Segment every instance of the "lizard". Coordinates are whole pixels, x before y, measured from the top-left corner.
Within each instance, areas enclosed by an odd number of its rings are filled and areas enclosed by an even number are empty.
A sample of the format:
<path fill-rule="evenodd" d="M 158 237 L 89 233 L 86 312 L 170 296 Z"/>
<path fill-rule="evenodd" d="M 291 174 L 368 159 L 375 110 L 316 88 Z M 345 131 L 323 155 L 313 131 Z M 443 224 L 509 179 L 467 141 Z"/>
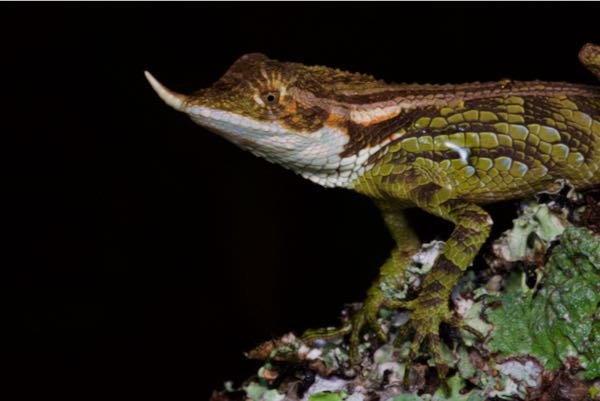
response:
<path fill-rule="evenodd" d="M 413 356 L 425 342 L 442 370 L 440 328 L 442 323 L 460 327 L 462 322 L 450 311 L 449 301 L 452 290 L 465 270 L 469 267 L 489 235 L 493 222 L 483 206 L 489 203 L 525 197 L 553 188 L 558 180 L 568 180 L 578 191 L 600 185 L 600 88 L 588 85 L 560 82 L 503 80 L 496 82 L 456 84 L 392 84 L 367 75 L 327 67 L 272 60 L 262 54 L 254 53 L 242 56 L 211 86 L 188 95 L 169 90 L 146 71 L 146 77 L 157 94 L 171 107 L 188 115 L 197 124 L 260 157 L 289 169 L 322 186 L 346 188 L 370 197 L 381 210 L 383 220 L 396 244 L 367 293 L 361 308 L 341 328 L 308 330 L 303 338 L 307 341 L 349 335 L 351 361 L 355 360 L 362 333 L 369 329 L 383 342 L 388 335 L 378 322 L 380 308 L 409 310 L 410 314 L 408 325 Z M 415 297 L 400 301 L 390 298 L 384 289 L 400 285 L 413 256 L 422 244 L 406 217 L 414 207 L 453 223 L 454 228 Z M 579 52 L 580 62 L 600 80 L 600 46 L 587 43 Z"/>

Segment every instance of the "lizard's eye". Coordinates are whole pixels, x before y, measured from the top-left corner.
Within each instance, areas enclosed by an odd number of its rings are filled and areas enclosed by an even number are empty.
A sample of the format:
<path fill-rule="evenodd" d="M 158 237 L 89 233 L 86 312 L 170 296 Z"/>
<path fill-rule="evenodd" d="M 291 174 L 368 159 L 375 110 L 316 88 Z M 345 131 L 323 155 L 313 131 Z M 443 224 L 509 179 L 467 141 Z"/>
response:
<path fill-rule="evenodd" d="M 265 104 L 270 106 L 275 105 L 279 103 L 279 96 L 280 96 L 279 92 L 272 91 L 264 93 L 260 96 Z"/>

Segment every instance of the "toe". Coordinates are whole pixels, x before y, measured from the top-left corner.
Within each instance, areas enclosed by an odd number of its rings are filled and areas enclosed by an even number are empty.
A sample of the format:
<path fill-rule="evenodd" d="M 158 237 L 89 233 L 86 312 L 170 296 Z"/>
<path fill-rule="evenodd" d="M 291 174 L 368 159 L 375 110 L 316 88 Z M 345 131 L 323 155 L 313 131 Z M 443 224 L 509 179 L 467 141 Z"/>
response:
<path fill-rule="evenodd" d="M 366 311 L 366 319 L 369 325 L 375 333 L 379 340 L 385 343 L 387 342 L 387 335 L 378 320 L 378 310 L 377 309 L 373 310 Z"/>
<path fill-rule="evenodd" d="M 421 345 L 424 339 L 424 335 L 422 334 L 421 330 L 417 330 L 414 335 L 411 345 L 410 351 L 411 355 L 413 358 L 417 356 Z"/>
<path fill-rule="evenodd" d="M 363 327 L 365 323 L 365 316 L 362 312 L 358 312 L 353 321 L 352 326 L 352 330 L 350 334 L 350 358 L 353 363 L 357 361 L 359 344 L 360 344 L 360 335 Z"/>

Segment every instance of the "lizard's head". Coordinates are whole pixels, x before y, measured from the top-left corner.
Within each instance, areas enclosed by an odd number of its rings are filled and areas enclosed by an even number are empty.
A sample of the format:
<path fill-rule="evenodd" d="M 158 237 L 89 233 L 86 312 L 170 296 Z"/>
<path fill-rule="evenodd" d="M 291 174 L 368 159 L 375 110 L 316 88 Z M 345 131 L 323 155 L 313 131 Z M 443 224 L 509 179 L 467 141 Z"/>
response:
<path fill-rule="evenodd" d="M 257 155 L 291 169 L 316 182 L 326 186 L 345 186 L 349 183 L 353 161 L 342 166 L 344 158 L 343 151 L 349 141 L 347 125 L 348 110 L 332 100 L 331 94 L 350 85 L 376 81 L 365 75 L 348 73 L 325 67 L 311 67 L 293 63 L 283 63 L 272 60 L 261 54 L 248 54 L 237 60 L 222 77 L 210 87 L 189 95 L 182 95 L 167 89 L 146 72 L 147 78 L 160 97 L 172 107 L 187 114 L 198 124 Z"/>

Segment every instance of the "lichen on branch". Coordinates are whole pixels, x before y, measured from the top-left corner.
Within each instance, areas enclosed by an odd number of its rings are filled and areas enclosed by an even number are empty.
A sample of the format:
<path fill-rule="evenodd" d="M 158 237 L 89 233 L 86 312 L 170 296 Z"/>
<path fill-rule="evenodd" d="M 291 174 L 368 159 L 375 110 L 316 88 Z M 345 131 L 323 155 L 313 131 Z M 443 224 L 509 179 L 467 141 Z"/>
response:
<path fill-rule="evenodd" d="M 383 344 L 371 333 L 365 331 L 360 347 L 360 362 L 355 365 L 350 364 L 348 338 L 336 338 L 307 345 L 292 333 L 266 342 L 246 355 L 263 362 L 258 374 L 236 388 L 230 385 L 227 390 L 214 393 L 213 401 L 239 400 L 254 401 L 427 401 L 556 400 L 563 401 L 600 400 L 600 234 L 595 232 L 600 225 L 596 218 L 600 192 L 582 197 L 570 193 L 570 200 L 559 194 L 544 201 L 527 200 L 522 202 L 518 219 L 514 220 L 513 227 L 491 243 L 484 259 L 487 263 L 469 270 L 454 290 L 451 302 L 455 316 L 463 321 L 463 329 L 443 332 L 442 357 L 450 370 L 444 383 L 437 377 L 435 361 L 425 345 L 411 358 L 409 341 L 405 340 L 407 311 L 382 310 L 379 319 L 388 332 L 389 342 Z M 423 263 L 423 257 L 434 258 L 441 243 L 424 244 L 410 273 L 405 286 L 397 289 L 396 298 L 402 299 L 419 288 L 421 278 L 431 263 Z M 350 315 L 357 305 L 349 305 L 344 316 Z"/>

